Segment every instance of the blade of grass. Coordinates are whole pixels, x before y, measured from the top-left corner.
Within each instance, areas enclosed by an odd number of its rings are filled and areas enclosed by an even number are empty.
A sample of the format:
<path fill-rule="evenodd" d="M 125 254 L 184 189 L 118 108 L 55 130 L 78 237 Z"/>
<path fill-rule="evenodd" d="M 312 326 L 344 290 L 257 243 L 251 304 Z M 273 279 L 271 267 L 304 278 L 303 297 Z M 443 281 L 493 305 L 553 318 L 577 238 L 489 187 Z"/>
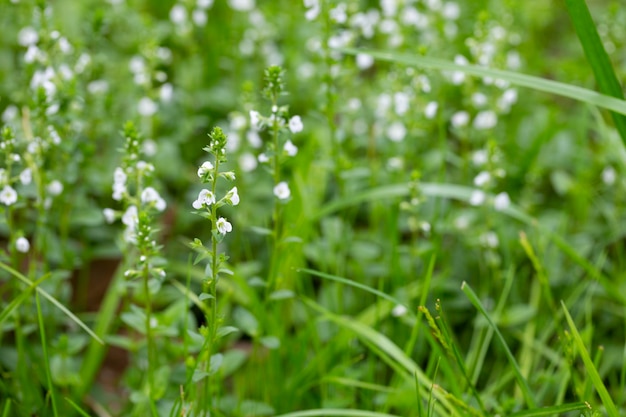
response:
<path fill-rule="evenodd" d="M 344 417 L 342 416 L 351 417 L 397 417 L 399 416 L 383 413 L 361 410 L 333 409 L 317 409 L 301 411 L 278 415 L 277 417 Z"/>
<path fill-rule="evenodd" d="M 527 404 L 531 408 L 535 408 L 536 406 L 535 402 L 531 394 L 530 389 L 526 380 L 523 376 L 518 364 L 508 346 L 503 336 L 483 306 L 478 297 L 467 283 L 463 281 L 461 288 L 475 308 L 483 315 L 493 329 L 497 337 L 501 343 L 514 372 L 520 388 Z"/>
<path fill-rule="evenodd" d="M 65 399 L 81 416 L 86 417 L 90 417 L 90 415 L 81 408 L 74 402 L 70 399 L 66 397 Z"/>
<path fill-rule="evenodd" d="M 4 309 L 0 315 L 0 324 L 2 324 L 11 314 L 14 310 L 18 307 L 30 296 L 34 289 L 38 287 L 44 280 L 48 278 L 50 274 L 46 274 L 36 281 L 18 296 L 14 298 L 8 306 Z"/>
<path fill-rule="evenodd" d="M 585 369 L 604 405 L 609 416 L 612 417 L 619 417 L 619 413 L 593 362 L 591 358 L 568 310 L 564 302 L 561 301 L 562 308 L 573 336 L 574 342 L 582 359 L 585 366 Z"/>
<path fill-rule="evenodd" d="M 378 60 L 443 71 L 459 71 L 469 75 L 480 77 L 490 77 L 505 80 L 514 85 L 525 87 L 538 91 L 549 93 L 573 99 L 581 102 L 611 110 L 622 115 L 626 115 L 626 101 L 587 89 L 564 83 L 510 71 L 488 68 L 475 65 L 458 65 L 446 60 L 429 57 L 374 50 L 351 48 L 338 48 L 339 51 L 350 55 L 367 54 Z"/>
<path fill-rule="evenodd" d="M 42 288 L 36 287 L 37 292 L 52 303 L 56 307 L 60 310 L 79 326 L 94 339 L 104 346 L 104 343 L 100 337 L 99 337 L 83 322 L 69 310 L 55 298 Z M 18 271 L 5 264 L 0 261 L 0 268 L 6 271 L 30 287 L 34 285 L 32 281 Z"/>
<path fill-rule="evenodd" d="M 517 412 L 509 415 L 509 417 L 536 417 L 545 416 L 560 415 L 567 412 L 580 410 L 589 409 L 589 404 L 582 402 L 573 403 L 539 408 Z"/>
<path fill-rule="evenodd" d="M 571 19 L 587 60 L 593 71 L 600 91 L 604 94 L 620 99 L 624 100 L 624 95 L 612 64 L 601 40 L 589 10 L 584 0 L 565 0 L 566 6 Z M 616 128 L 624 144 L 626 145 L 626 117 L 622 114 L 611 112 Z"/>
<path fill-rule="evenodd" d="M 46 377 L 46 382 L 48 386 L 48 393 L 50 396 L 52 407 L 53 416 L 58 417 L 57 399 L 56 392 L 52 379 L 50 366 L 50 362 L 48 354 L 48 348 L 45 330 L 45 325 L 38 291 L 36 292 L 35 297 L 39 327 L 44 366 Z"/>
<path fill-rule="evenodd" d="M 7 399 L 5 403 L 3 412 L 2 417 L 8 417 L 11 410 L 11 398 Z"/>

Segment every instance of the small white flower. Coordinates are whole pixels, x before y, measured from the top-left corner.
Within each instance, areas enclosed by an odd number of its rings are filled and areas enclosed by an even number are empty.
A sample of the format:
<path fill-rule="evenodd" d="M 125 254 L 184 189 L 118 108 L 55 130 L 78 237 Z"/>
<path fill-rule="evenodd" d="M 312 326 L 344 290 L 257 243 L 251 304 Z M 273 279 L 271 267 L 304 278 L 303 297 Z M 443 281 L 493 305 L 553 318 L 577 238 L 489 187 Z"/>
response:
<path fill-rule="evenodd" d="M 166 207 L 166 203 L 164 199 L 160 195 L 157 190 L 152 187 L 146 187 L 141 194 L 141 202 L 144 204 L 149 204 L 154 202 L 155 208 L 159 211 L 163 211 Z"/>
<path fill-rule="evenodd" d="M 257 159 L 258 158 L 255 158 L 253 154 L 249 153 L 245 153 L 240 156 L 238 160 L 239 164 L 240 167 L 243 172 L 250 172 L 256 168 L 258 164 Z"/>
<path fill-rule="evenodd" d="M 204 207 L 215 203 L 215 196 L 209 189 L 204 189 L 199 192 L 198 198 L 192 203 L 193 208 L 199 210 Z"/>
<path fill-rule="evenodd" d="M 205 161 L 198 169 L 197 173 L 198 177 L 202 178 L 203 177 L 213 170 L 214 168 L 213 164 L 209 161 Z"/>
<path fill-rule="evenodd" d="M 225 198 L 228 201 L 234 206 L 238 205 L 240 201 L 240 196 L 239 198 L 237 187 L 235 186 L 228 192 Z"/>
<path fill-rule="evenodd" d="M 152 172 L 154 171 L 154 167 L 152 164 L 142 160 L 139 160 L 136 164 L 136 168 L 138 171 L 147 172 Z"/>
<path fill-rule="evenodd" d="M 320 7 L 319 0 L 304 0 L 304 5 L 307 9 L 306 13 L 305 14 L 305 18 L 310 21 L 313 20 L 319 15 L 320 11 Z"/>
<path fill-rule="evenodd" d="M 197 26 L 202 27 L 206 25 L 208 18 L 207 20 L 207 15 L 205 10 L 199 9 L 195 9 L 192 13 L 192 19 Z"/>
<path fill-rule="evenodd" d="M 226 220 L 225 218 L 221 217 L 216 221 L 216 227 L 218 232 L 224 235 L 227 233 L 232 231 L 232 227 L 231 223 Z"/>
<path fill-rule="evenodd" d="M 159 96 L 161 101 L 165 103 L 170 102 L 172 99 L 174 94 L 174 90 L 172 84 L 170 83 L 166 83 L 161 86 L 161 87 L 159 91 Z"/>
<path fill-rule="evenodd" d="M 186 22 L 187 18 L 187 11 L 184 6 L 180 4 L 175 4 L 170 11 L 169 15 L 170 19 L 174 24 L 178 25 L 182 25 Z"/>
<path fill-rule="evenodd" d="M 394 142 L 399 142 L 403 141 L 406 135 L 407 130 L 403 123 L 398 120 L 390 125 L 387 129 L 387 135 L 390 140 Z"/>
<path fill-rule="evenodd" d="M 356 55 L 356 63 L 357 67 L 361 70 L 366 70 L 373 66 L 374 62 L 374 58 L 371 55 L 363 53 L 360 53 Z"/>
<path fill-rule="evenodd" d="M 408 311 L 407 307 L 403 305 L 399 304 L 392 309 L 392 310 L 391 314 L 395 317 L 400 317 L 406 315 L 406 314 Z"/>
<path fill-rule="evenodd" d="M 22 253 L 26 253 L 28 252 L 30 248 L 30 244 L 27 238 L 23 237 L 19 237 L 15 242 L 15 246 L 16 250 Z"/>
<path fill-rule="evenodd" d="M 398 92 L 393 95 L 394 101 L 394 109 L 397 115 L 401 116 L 405 114 L 409 110 L 410 100 L 409 95 L 403 92 Z"/>
<path fill-rule="evenodd" d="M 278 199 L 283 200 L 288 199 L 290 196 L 290 190 L 288 185 L 286 182 L 282 181 L 277 184 L 273 189 L 274 194 Z"/>
<path fill-rule="evenodd" d="M 113 191 L 112 198 L 117 201 L 121 201 L 123 197 L 123 195 L 126 191 L 126 187 L 125 184 L 121 183 L 114 183 L 113 186 Z"/>
<path fill-rule="evenodd" d="M 53 196 L 57 196 L 61 194 L 63 191 L 63 185 L 60 181 L 56 180 L 54 180 L 48 184 L 47 189 L 48 193 Z"/>
<path fill-rule="evenodd" d="M 435 116 L 437 112 L 438 107 L 438 103 L 433 101 L 430 101 L 426 106 L 424 110 L 425 117 L 428 119 L 433 119 Z"/>
<path fill-rule="evenodd" d="M 142 150 L 143 154 L 149 157 L 155 156 L 157 154 L 158 148 L 157 144 L 154 140 L 147 138 L 149 139 L 145 139 L 142 145 Z"/>
<path fill-rule="evenodd" d="M 303 129 L 303 124 L 301 118 L 301 117 L 296 115 L 296 116 L 291 117 L 289 121 L 289 130 L 294 134 L 302 131 Z"/>
<path fill-rule="evenodd" d="M 287 140 L 284 145 L 284 150 L 287 154 L 288 155 L 292 157 L 296 155 L 298 151 L 298 148 L 293 144 L 291 140 Z"/>
<path fill-rule="evenodd" d="M 485 130 L 490 129 L 496 126 L 497 122 L 497 116 L 495 112 L 491 110 L 486 110 L 478 113 L 475 118 L 473 124 L 476 129 L 481 130 Z"/>
<path fill-rule="evenodd" d="M 3 189 L 0 192 L 0 203 L 7 205 L 5 206 L 9 206 L 13 204 L 17 201 L 18 196 L 16 191 L 9 185 L 5 185 Z"/>
<path fill-rule="evenodd" d="M 481 243 L 485 246 L 489 248 L 497 248 L 499 245 L 499 241 L 498 237 L 493 231 L 489 231 L 482 234 L 479 239 Z"/>
<path fill-rule="evenodd" d="M 251 126 L 256 129 L 260 129 L 261 116 L 259 112 L 257 111 L 251 110 L 249 113 Z"/>
<path fill-rule="evenodd" d="M 143 97 L 138 104 L 138 111 L 141 116 L 149 117 L 153 115 L 157 112 L 158 108 L 157 104 L 154 101 L 147 97 Z"/>
<path fill-rule="evenodd" d="M 103 214 L 107 223 L 111 224 L 115 221 L 116 211 L 110 208 L 107 208 L 103 209 Z"/>
<path fill-rule="evenodd" d="M 488 100 L 486 95 L 482 93 L 478 92 L 476 92 L 472 95 L 471 100 L 475 107 L 481 107 L 485 105 L 486 105 Z"/>
<path fill-rule="evenodd" d="M 239 11 L 250 11 L 254 9 L 255 7 L 255 1 L 253 0 L 229 0 L 228 3 L 230 7 L 234 10 Z"/>
<path fill-rule="evenodd" d="M 473 181 L 476 186 L 481 187 L 488 183 L 491 179 L 491 175 L 489 172 L 485 171 L 481 171 L 474 179 L 474 181 Z"/>
<path fill-rule="evenodd" d="M 18 43 L 22 46 L 30 46 L 35 44 L 38 42 L 39 38 L 37 31 L 33 28 L 29 26 L 22 28 L 18 34 Z"/>
<path fill-rule="evenodd" d="M 511 202 L 508 193 L 504 192 L 501 192 L 494 198 L 494 202 L 493 202 L 495 210 L 500 211 L 504 210 L 510 206 Z"/>
<path fill-rule="evenodd" d="M 448 20 L 455 20 L 459 18 L 460 14 L 460 8 L 458 4 L 454 2 L 448 2 L 443 5 L 443 8 L 441 12 L 441 13 L 444 18 Z"/>
<path fill-rule="evenodd" d="M 455 113 L 454 113 L 451 119 L 451 123 L 454 127 L 458 128 L 463 127 L 467 125 L 470 117 L 468 112 L 464 111 L 459 111 Z"/>
<path fill-rule="evenodd" d="M 488 162 L 488 154 L 486 150 L 482 149 L 474 152 L 471 157 L 473 164 L 478 167 L 483 165 Z"/>
<path fill-rule="evenodd" d="M 19 174 L 20 181 L 23 185 L 27 185 L 31 183 L 32 179 L 32 173 L 30 169 L 31 168 L 26 168 Z"/>
<path fill-rule="evenodd" d="M 127 209 L 122 216 L 122 221 L 127 227 L 131 229 L 135 227 L 138 223 L 138 211 L 136 205 L 132 205 L 127 208 Z"/>
<path fill-rule="evenodd" d="M 214 1 L 212 0 L 197 0 L 196 4 L 198 8 L 205 9 L 212 7 Z"/>
<path fill-rule="evenodd" d="M 610 166 L 607 166 L 602 172 L 602 178 L 603 182 L 607 185 L 612 185 L 615 183 L 617 176 L 616 172 L 614 168 Z"/>
<path fill-rule="evenodd" d="M 480 190 L 474 190 L 471 195 L 469 201 L 469 203 L 473 206 L 478 206 L 482 204 L 483 204 L 486 199 L 486 195 L 484 191 Z"/>
<path fill-rule="evenodd" d="M 262 153 L 258 155 L 258 161 L 261 163 L 265 163 L 269 162 L 269 157 L 264 153 Z"/>

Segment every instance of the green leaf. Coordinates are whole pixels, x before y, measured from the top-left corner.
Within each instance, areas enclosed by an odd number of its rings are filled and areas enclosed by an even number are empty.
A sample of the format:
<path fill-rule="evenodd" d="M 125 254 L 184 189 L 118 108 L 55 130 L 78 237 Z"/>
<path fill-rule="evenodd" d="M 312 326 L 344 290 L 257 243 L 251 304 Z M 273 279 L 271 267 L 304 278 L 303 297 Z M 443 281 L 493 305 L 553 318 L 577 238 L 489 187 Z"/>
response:
<path fill-rule="evenodd" d="M 236 327 L 230 326 L 222 326 L 217 330 L 216 335 L 217 338 L 221 338 L 229 334 L 234 333 L 239 331 L 240 330 Z"/>
<path fill-rule="evenodd" d="M 585 369 L 604 405 L 609 416 L 612 417 L 619 417 L 620 415 L 616 407 L 591 358 L 568 310 L 563 301 L 561 301 L 562 308 L 573 336 L 574 341 L 585 366 Z"/>
<path fill-rule="evenodd" d="M 258 321 L 255 316 L 246 309 L 242 307 L 236 307 L 233 312 L 233 319 L 239 328 L 245 333 L 253 337 L 258 336 L 259 332 L 259 325 Z"/>
<path fill-rule="evenodd" d="M 565 0 L 567 9 L 588 62 L 593 70 L 600 91 L 605 94 L 623 100 L 624 96 L 621 86 L 616 75 L 612 64 L 601 40 L 589 10 L 584 0 Z M 626 145 L 626 117 L 622 114 L 611 112 L 616 128 L 619 133 L 623 143 Z"/>
<path fill-rule="evenodd" d="M 505 80 L 514 85 L 525 87 L 538 91 L 545 92 L 573 99 L 585 103 L 608 109 L 626 116 L 626 101 L 587 89 L 564 83 L 514 72 L 483 67 L 475 65 L 458 65 L 446 60 L 429 57 L 374 50 L 351 48 L 338 48 L 341 52 L 353 55 L 362 54 L 367 54 L 379 60 L 444 71 L 459 71 L 469 75 Z"/>

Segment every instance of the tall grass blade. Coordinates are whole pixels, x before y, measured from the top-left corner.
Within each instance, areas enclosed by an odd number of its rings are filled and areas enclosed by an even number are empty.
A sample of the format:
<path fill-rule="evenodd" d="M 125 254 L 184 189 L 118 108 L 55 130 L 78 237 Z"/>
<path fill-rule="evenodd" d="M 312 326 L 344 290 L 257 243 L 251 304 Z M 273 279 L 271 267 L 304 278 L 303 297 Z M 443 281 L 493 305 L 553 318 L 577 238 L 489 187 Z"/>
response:
<path fill-rule="evenodd" d="M 567 321 L 573 336 L 574 341 L 585 366 L 585 369 L 604 405 L 609 416 L 612 417 L 619 417 L 619 413 L 616 407 L 593 362 L 591 358 L 568 310 L 563 301 L 560 301 Z"/>
<path fill-rule="evenodd" d="M 497 337 L 501 343 L 517 380 L 527 405 L 532 408 L 536 408 L 536 405 L 527 382 L 523 375 L 515 358 L 509 348 L 501 333 L 483 306 L 478 297 L 467 283 L 463 281 L 461 288 L 475 308 L 482 314 L 493 329 Z"/>
<path fill-rule="evenodd" d="M 587 60 L 593 71 L 600 91 L 604 94 L 623 100 L 624 96 L 621 86 L 615 73 L 612 64 L 601 40 L 585 0 L 566 0 L 565 2 L 571 19 Z M 626 117 L 622 114 L 611 112 L 616 128 L 619 133 L 623 143 L 626 145 Z"/>
<path fill-rule="evenodd" d="M 397 417 L 399 416 L 383 413 L 361 410 L 333 409 L 318 409 L 294 412 L 292 413 L 282 414 L 274 417 L 345 417 Z"/>
<path fill-rule="evenodd" d="M 44 366 L 46 377 L 46 382 L 48 386 L 48 392 L 50 396 L 52 407 L 52 412 L 55 417 L 58 417 L 58 412 L 56 391 L 52 379 L 49 356 L 48 353 L 48 345 L 46 337 L 44 320 L 40 302 L 39 293 L 35 293 L 35 296 L 38 320 Z"/>
<path fill-rule="evenodd" d="M 371 56 L 375 59 L 418 67 L 446 71 L 458 71 L 478 77 L 488 77 L 505 80 L 514 85 L 569 98 L 588 104 L 607 109 L 626 116 L 626 101 L 587 89 L 564 83 L 510 71 L 488 68 L 475 65 L 458 65 L 445 60 L 429 57 L 374 50 L 351 48 L 339 48 L 341 52 L 353 55 L 366 54 Z"/>
<path fill-rule="evenodd" d="M 517 412 L 509 415 L 509 417 L 537 417 L 546 416 L 561 415 L 566 412 L 589 409 L 589 404 L 582 402 L 573 403 L 539 408 Z"/>

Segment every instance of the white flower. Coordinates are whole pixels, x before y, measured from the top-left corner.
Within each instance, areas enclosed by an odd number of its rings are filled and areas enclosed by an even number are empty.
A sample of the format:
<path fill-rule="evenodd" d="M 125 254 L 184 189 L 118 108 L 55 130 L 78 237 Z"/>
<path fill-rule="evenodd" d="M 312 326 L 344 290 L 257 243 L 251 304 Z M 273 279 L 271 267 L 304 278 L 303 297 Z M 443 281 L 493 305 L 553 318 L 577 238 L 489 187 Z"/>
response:
<path fill-rule="evenodd" d="M 474 181 L 473 181 L 476 186 L 481 187 L 488 183 L 491 179 L 491 176 L 489 172 L 485 171 L 481 171 L 474 179 Z"/>
<path fill-rule="evenodd" d="M 232 231 L 232 227 L 231 223 L 226 220 L 225 218 L 221 217 L 216 221 L 216 227 L 218 232 L 224 235 L 227 233 Z"/>
<path fill-rule="evenodd" d="M 19 237 L 15 242 L 15 246 L 16 250 L 22 253 L 26 253 L 28 252 L 30 248 L 30 244 L 27 238 L 23 237 Z"/>
<path fill-rule="evenodd" d="M 400 317 L 406 315 L 406 314 L 408 311 L 407 307 L 403 305 L 399 304 L 392 309 L 392 310 L 391 314 L 395 317 Z"/>
<path fill-rule="evenodd" d="M 262 153 L 258 155 L 258 161 L 261 163 L 265 163 L 269 162 L 269 157 L 264 153 Z"/>
<path fill-rule="evenodd" d="M 197 2 L 196 3 L 198 8 L 205 9 L 211 8 L 213 4 L 213 0 L 197 0 Z"/>
<path fill-rule="evenodd" d="M 240 196 L 239 198 L 237 187 L 235 186 L 229 191 L 225 197 L 225 199 L 231 203 L 231 205 L 236 206 L 238 205 L 240 201 Z"/>
<path fill-rule="evenodd" d="M 287 140 L 284 145 L 284 150 L 287 154 L 288 155 L 292 157 L 296 155 L 298 151 L 298 148 L 293 144 L 291 140 Z"/>
<path fill-rule="evenodd" d="M 173 87 L 171 83 L 166 83 L 161 86 L 161 87 L 159 91 L 159 96 L 161 101 L 166 103 L 171 101 L 173 97 L 174 91 Z"/>
<path fill-rule="evenodd" d="M 508 193 L 504 192 L 501 192 L 494 198 L 494 202 L 493 202 L 495 210 L 500 211 L 504 210 L 510 206 L 511 202 Z"/>
<path fill-rule="evenodd" d="M 62 183 L 58 180 L 54 180 L 48 184 L 47 189 L 48 193 L 53 196 L 57 196 L 61 194 L 62 193 L 64 188 Z"/>
<path fill-rule="evenodd" d="M 290 196 L 290 190 L 288 185 L 286 182 L 282 181 L 277 184 L 273 189 L 274 194 L 278 199 L 283 200 L 288 199 Z"/>
<path fill-rule="evenodd" d="M 356 64 L 359 69 L 364 70 L 369 69 L 374 63 L 374 59 L 371 55 L 363 53 L 360 53 L 356 55 Z"/>
<path fill-rule="evenodd" d="M 498 237 L 493 231 L 489 231 L 482 234 L 479 238 L 481 243 L 485 246 L 489 248 L 497 248 L 499 245 L 499 241 Z"/>
<path fill-rule="evenodd" d="M 205 206 L 208 206 L 215 203 L 215 196 L 209 189 L 204 189 L 199 192 L 198 198 L 192 203 L 193 208 L 199 210 Z"/>
<path fill-rule="evenodd" d="M 138 110 L 139 114 L 146 117 L 150 117 L 156 113 L 158 109 L 157 105 L 154 101 L 147 97 L 143 97 L 138 104 Z"/>
<path fill-rule="evenodd" d="M 471 100 L 475 107 L 481 107 L 488 103 L 487 102 L 488 100 L 486 95 L 482 93 L 478 92 L 476 92 L 472 95 Z"/>
<path fill-rule="evenodd" d="M 196 25 L 202 27 L 206 25 L 207 21 L 207 15 L 205 11 L 206 10 L 199 9 L 195 9 L 192 13 L 192 19 Z"/>
<path fill-rule="evenodd" d="M 310 21 L 315 19 L 319 14 L 320 10 L 320 7 L 319 0 L 304 0 L 304 5 L 307 9 L 306 13 L 305 14 L 305 18 Z"/>
<path fill-rule="evenodd" d="M 136 164 L 136 168 L 138 171 L 147 172 L 152 172 L 154 171 L 154 167 L 152 164 L 142 160 L 139 160 Z"/>
<path fill-rule="evenodd" d="M 187 19 L 187 12 L 184 6 L 180 4 L 175 4 L 170 11 L 169 15 L 170 19 L 173 23 L 177 25 L 181 25 L 185 23 Z"/>
<path fill-rule="evenodd" d="M 454 127 L 458 128 L 463 127 L 467 125 L 470 117 L 468 112 L 464 111 L 459 111 L 455 113 L 454 113 L 451 119 L 451 123 Z"/>
<path fill-rule="evenodd" d="M 113 186 L 113 191 L 112 198 L 117 201 L 121 201 L 123 197 L 123 195 L 126 191 L 126 187 L 125 184 L 121 183 L 114 183 Z"/>
<path fill-rule="evenodd" d="M 394 107 L 396 114 L 400 116 L 405 114 L 409 110 L 410 98 L 408 94 L 403 92 L 396 92 L 393 97 L 394 99 Z"/>
<path fill-rule="evenodd" d="M 481 190 L 474 190 L 471 195 L 469 201 L 469 203 L 473 206 L 478 206 L 484 203 L 486 196 L 485 192 Z"/>
<path fill-rule="evenodd" d="M 251 110 L 249 113 L 251 126 L 256 129 L 260 128 L 260 124 L 261 118 L 260 113 L 257 111 Z"/>
<path fill-rule="evenodd" d="M 497 116 L 495 112 L 491 110 L 486 110 L 478 113 L 475 118 L 473 124 L 475 128 L 481 130 L 485 130 L 490 129 L 496 126 L 497 122 Z"/>
<path fill-rule="evenodd" d="M 300 116 L 294 116 L 290 118 L 289 123 L 289 130 L 294 134 L 302 131 L 303 129 L 303 124 Z"/>
<path fill-rule="evenodd" d="M 35 44 L 38 42 L 39 38 L 37 31 L 33 28 L 29 26 L 22 28 L 18 34 L 18 43 L 23 46 L 30 46 Z"/>
<path fill-rule="evenodd" d="M 23 185 L 27 185 L 31 183 L 32 179 L 32 173 L 30 169 L 31 168 L 26 168 L 19 174 L 20 181 Z"/>
<path fill-rule="evenodd" d="M 458 4 L 454 2 L 449 2 L 445 3 L 441 12 L 442 15 L 445 19 L 450 20 L 455 20 L 459 18 L 460 14 L 460 8 Z"/>
<path fill-rule="evenodd" d="M 197 173 L 198 177 L 202 178 L 203 177 L 207 174 L 214 169 L 214 168 L 213 164 L 209 161 L 205 161 L 198 169 Z"/>
<path fill-rule="evenodd" d="M 438 103 L 433 101 L 430 101 L 426 106 L 424 110 L 425 117 L 428 119 L 433 119 L 435 116 L 437 112 L 438 107 Z"/>
<path fill-rule="evenodd" d="M 230 7 L 235 10 L 238 11 L 250 11 L 254 9 L 255 5 L 255 1 L 253 0 L 229 0 L 228 2 Z"/>
<path fill-rule="evenodd" d="M 0 192 L 0 203 L 7 205 L 5 206 L 9 206 L 13 204 L 17 201 L 18 196 L 16 191 L 9 185 L 5 185 L 3 189 Z"/>
<path fill-rule="evenodd" d="M 240 156 L 238 160 L 239 164 L 240 167 L 243 172 L 250 172 L 256 168 L 258 164 L 256 159 L 253 154 L 249 153 L 245 153 Z"/>
<path fill-rule="evenodd" d="M 105 221 L 110 224 L 114 222 L 116 213 L 115 210 L 114 210 L 110 208 L 106 208 L 104 209 L 103 210 L 103 214 L 105 218 Z"/>
<path fill-rule="evenodd" d="M 149 204 L 154 202 L 154 206 L 158 211 L 162 211 L 166 208 L 166 204 L 165 200 L 161 197 L 157 190 L 152 187 L 146 187 L 141 194 L 141 202 L 144 204 Z"/>
<path fill-rule="evenodd" d="M 396 121 L 390 125 L 387 129 L 387 135 L 390 140 L 394 142 L 401 142 L 405 137 L 407 132 L 406 128 L 402 122 Z"/>
<path fill-rule="evenodd" d="M 603 182 L 607 185 L 612 185 L 615 183 L 617 176 L 616 172 L 614 168 L 610 166 L 607 166 L 602 172 L 602 178 Z"/>
<path fill-rule="evenodd" d="M 127 227 L 131 229 L 135 227 L 138 223 L 138 211 L 136 205 L 132 205 L 127 208 L 127 209 L 122 216 L 122 221 Z"/>

